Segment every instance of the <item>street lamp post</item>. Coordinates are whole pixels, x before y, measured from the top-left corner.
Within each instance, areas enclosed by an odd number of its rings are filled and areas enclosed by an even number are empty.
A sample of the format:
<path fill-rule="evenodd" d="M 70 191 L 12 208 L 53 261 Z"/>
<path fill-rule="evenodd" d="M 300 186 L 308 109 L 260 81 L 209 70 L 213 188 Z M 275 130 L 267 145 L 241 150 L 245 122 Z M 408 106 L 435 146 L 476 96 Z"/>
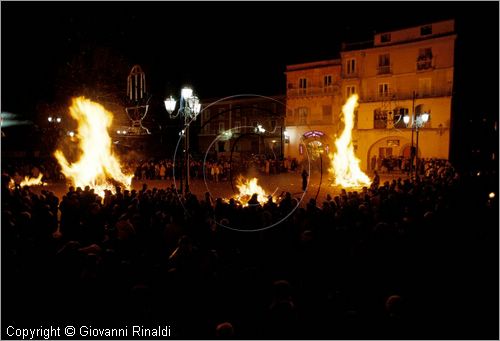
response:
<path fill-rule="evenodd" d="M 410 118 L 407 114 L 402 118 L 407 127 L 409 124 L 412 130 L 411 149 L 410 158 L 411 156 L 410 171 L 410 178 L 412 178 L 413 172 L 413 160 L 414 156 L 416 157 L 415 174 L 418 174 L 419 164 L 418 152 L 419 144 L 419 129 L 423 127 L 429 118 L 429 114 L 425 112 L 415 115 L 414 105 L 415 97 L 415 93 L 414 91 L 413 100 L 413 110 L 412 114 L 411 123 L 410 122 Z M 416 135 L 416 147 L 414 150 L 413 142 L 414 138 L 413 140 L 414 130 Z"/>
<path fill-rule="evenodd" d="M 290 136 L 289 132 L 288 132 L 285 127 L 285 131 L 284 129 L 283 133 L 285 145 L 287 145 L 287 147 L 286 152 L 284 149 L 284 154 L 286 153 L 288 156 L 289 152 L 289 148 Z"/>
<path fill-rule="evenodd" d="M 284 154 L 283 137 L 284 133 L 283 132 L 283 124 L 281 124 L 280 129 L 280 161 L 283 162 L 284 158 Z"/>
<path fill-rule="evenodd" d="M 184 119 L 184 127 L 179 135 L 184 136 L 184 142 L 185 168 L 186 172 L 185 181 L 185 193 L 189 192 L 190 175 L 189 146 L 189 125 L 199 114 L 201 110 L 201 104 L 197 96 L 194 95 L 191 88 L 186 87 L 181 90 L 181 96 L 179 105 L 179 109 L 175 111 L 177 101 L 171 96 L 163 102 L 167 111 L 172 119 L 179 117 Z M 182 191 L 182 177 L 181 179 L 181 193 Z M 181 171 L 181 177 L 182 175 L 182 169 Z"/>
<path fill-rule="evenodd" d="M 413 171 L 414 159 L 416 154 L 414 144 L 414 134 L 413 123 L 415 119 L 415 105 L 416 93 L 417 92 L 413 91 L 412 104 L 412 116 L 411 120 L 412 122 L 411 139 L 410 160 L 410 170 L 409 174 L 411 180 L 413 173 Z M 404 119 L 405 124 L 408 125 L 409 119 L 410 118 L 406 115 Z"/>

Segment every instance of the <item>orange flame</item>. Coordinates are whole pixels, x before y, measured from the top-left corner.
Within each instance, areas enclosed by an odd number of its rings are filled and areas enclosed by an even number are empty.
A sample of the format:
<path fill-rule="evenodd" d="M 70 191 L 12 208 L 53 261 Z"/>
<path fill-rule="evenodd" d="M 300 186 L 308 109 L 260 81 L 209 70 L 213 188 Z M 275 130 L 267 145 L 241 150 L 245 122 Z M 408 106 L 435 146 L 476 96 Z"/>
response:
<path fill-rule="evenodd" d="M 43 174 L 39 172 L 39 176 L 36 178 L 25 176 L 24 180 L 22 180 L 20 184 L 19 184 L 21 188 L 25 186 L 45 186 L 48 184 L 42 181 Z M 11 178 L 9 185 L 10 189 L 15 187 L 15 181 Z"/>
<path fill-rule="evenodd" d="M 240 193 L 234 197 L 237 200 L 244 206 L 247 206 L 249 202 L 253 195 L 253 194 L 257 194 L 257 200 L 260 204 L 264 204 L 268 201 L 268 197 L 265 192 L 263 188 L 257 184 L 258 180 L 257 178 L 253 178 L 249 180 L 241 177 L 237 181 L 236 187 L 237 187 Z"/>
<path fill-rule="evenodd" d="M 344 121 L 345 127 L 340 137 L 335 141 L 336 149 L 331 162 L 332 167 L 329 172 L 333 173 L 335 180 L 335 185 L 349 188 L 352 187 L 370 186 L 371 182 L 368 176 L 360 169 L 359 164 L 360 160 L 355 156 L 352 141 L 352 131 L 354 124 L 354 110 L 357 106 L 358 96 L 355 94 L 350 96 L 346 103 L 342 108 L 342 111 L 344 115 Z"/>
<path fill-rule="evenodd" d="M 112 142 L 107 130 L 111 125 L 113 118 L 113 114 L 105 109 L 102 105 L 91 101 L 83 97 L 74 98 L 70 111 L 71 116 L 77 121 L 78 127 L 79 147 L 82 152 L 80 158 L 76 163 L 70 164 L 65 157 L 61 150 L 57 150 L 54 154 L 62 168 L 62 172 L 76 186 L 82 187 L 89 186 L 102 196 L 105 189 L 112 190 L 118 184 L 127 189 L 130 189 L 133 175 L 124 174 L 122 173 L 119 161 L 112 153 L 111 148 Z"/>

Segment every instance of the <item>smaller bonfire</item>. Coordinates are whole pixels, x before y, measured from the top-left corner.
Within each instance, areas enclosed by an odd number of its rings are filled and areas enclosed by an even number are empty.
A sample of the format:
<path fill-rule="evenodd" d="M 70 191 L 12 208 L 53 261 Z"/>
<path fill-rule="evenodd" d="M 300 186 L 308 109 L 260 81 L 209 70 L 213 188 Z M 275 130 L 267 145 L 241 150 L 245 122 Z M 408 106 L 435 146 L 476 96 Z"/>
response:
<path fill-rule="evenodd" d="M 31 177 L 25 176 L 24 180 L 23 180 L 18 184 L 21 188 L 25 186 L 45 186 L 48 184 L 42 181 L 43 175 L 42 173 L 39 173 L 38 177 L 34 178 L 35 177 Z M 11 179 L 9 184 L 9 188 L 13 189 L 16 185 L 14 179 Z"/>
<path fill-rule="evenodd" d="M 264 205 L 268 200 L 268 196 L 262 187 L 258 185 L 258 179 L 254 178 L 250 179 L 250 180 L 240 176 L 237 181 L 236 186 L 240 192 L 232 198 L 237 201 L 243 206 L 247 206 L 259 204 Z M 256 196 L 255 198 L 254 193 Z"/>

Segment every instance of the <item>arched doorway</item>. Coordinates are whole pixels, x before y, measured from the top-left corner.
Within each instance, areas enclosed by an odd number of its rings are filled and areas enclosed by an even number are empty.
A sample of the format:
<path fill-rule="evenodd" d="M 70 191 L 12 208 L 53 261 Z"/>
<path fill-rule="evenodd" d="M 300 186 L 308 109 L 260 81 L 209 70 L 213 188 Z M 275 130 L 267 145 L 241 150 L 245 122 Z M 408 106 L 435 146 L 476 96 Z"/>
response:
<path fill-rule="evenodd" d="M 331 141 L 329 137 L 324 132 L 316 130 L 312 130 L 307 132 L 302 135 L 300 144 L 299 149 L 299 153 L 301 153 L 302 162 L 307 162 L 308 158 L 311 162 L 311 168 L 315 170 L 319 170 L 325 165 L 321 166 L 321 160 L 323 163 L 327 162 L 328 155 L 331 151 Z"/>
<path fill-rule="evenodd" d="M 395 162 L 400 159 L 408 158 L 410 154 L 410 146 L 411 144 L 408 138 L 400 136 L 389 136 L 378 140 L 371 145 L 368 151 L 367 160 L 368 170 L 373 171 L 381 168 L 384 162 L 388 160 L 394 161 L 394 165 L 399 163 Z"/>
<path fill-rule="evenodd" d="M 325 153 L 325 149 L 326 145 L 319 140 L 312 140 L 314 141 L 310 141 L 306 142 L 306 147 L 308 151 L 309 156 L 313 161 L 318 159 L 321 155 Z"/>

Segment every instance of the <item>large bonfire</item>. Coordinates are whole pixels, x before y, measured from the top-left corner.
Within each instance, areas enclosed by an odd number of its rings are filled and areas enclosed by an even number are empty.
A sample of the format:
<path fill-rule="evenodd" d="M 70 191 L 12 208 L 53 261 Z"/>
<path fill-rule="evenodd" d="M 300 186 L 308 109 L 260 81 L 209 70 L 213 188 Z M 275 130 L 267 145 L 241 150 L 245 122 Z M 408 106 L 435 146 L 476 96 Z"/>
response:
<path fill-rule="evenodd" d="M 84 187 L 88 185 L 95 190 L 98 194 L 103 195 L 105 189 L 112 190 L 118 185 L 130 190 L 133 175 L 126 174 L 122 173 L 121 167 L 118 159 L 112 154 L 112 142 L 107 130 L 111 125 L 113 118 L 113 114 L 107 110 L 101 105 L 83 97 L 74 98 L 70 111 L 71 116 L 78 122 L 78 128 L 79 148 L 81 151 L 80 159 L 74 163 L 70 163 L 63 154 L 61 150 L 56 150 L 54 155 L 61 166 L 64 174 L 75 186 Z"/>
<path fill-rule="evenodd" d="M 360 169 L 359 164 L 360 160 L 355 156 L 354 149 L 352 142 L 352 131 L 354 124 L 354 111 L 358 104 L 358 97 L 355 93 L 347 100 L 346 104 L 342 107 L 343 119 L 345 127 L 340 137 L 335 141 L 336 151 L 332 158 L 330 171 L 333 175 L 335 180 L 334 185 L 346 188 L 353 188 L 367 186 L 371 184 L 369 177 Z"/>

